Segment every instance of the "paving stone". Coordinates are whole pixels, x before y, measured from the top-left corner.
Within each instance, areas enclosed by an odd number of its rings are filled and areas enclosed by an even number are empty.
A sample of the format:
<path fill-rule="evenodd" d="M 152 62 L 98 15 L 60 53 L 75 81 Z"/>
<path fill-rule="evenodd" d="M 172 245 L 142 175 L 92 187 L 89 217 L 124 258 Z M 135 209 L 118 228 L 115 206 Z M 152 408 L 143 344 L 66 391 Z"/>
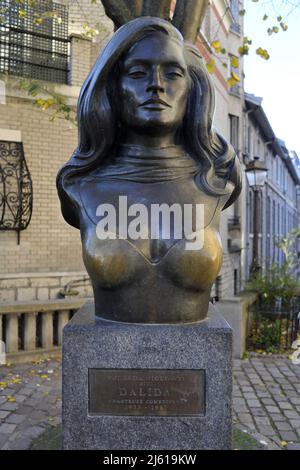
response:
<path fill-rule="evenodd" d="M 247 400 L 247 405 L 251 408 L 258 408 L 262 407 L 261 402 L 256 399 L 252 400 Z"/>
<path fill-rule="evenodd" d="M 13 411 L 17 409 L 18 407 L 19 406 L 15 403 L 5 402 L 7 403 L 4 403 L 0 405 L 0 409 L 1 411 L 3 410 L 8 411 L 6 410 L 10 411 Z"/>
<path fill-rule="evenodd" d="M 281 439 L 285 441 L 297 441 L 298 439 L 297 435 L 292 431 L 281 431 L 280 434 Z"/>
<path fill-rule="evenodd" d="M 6 420 L 6 422 L 14 424 L 18 424 L 22 422 L 26 417 L 26 416 L 14 413 L 12 413 Z"/>
<path fill-rule="evenodd" d="M 244 393 L 244 398 L 248 400 L 256 400 L 257 398 L 256 394 L 252 392 L 248 392 Z"/>
<path fill-rule="evenodd" d="M 0 419 L 3 420 L 10 414 L 10 411 L 0 411 Z"/>
<path fill-rule="evenodd" d="M 287 431 L 292 430 L 292 428 L 290 424 L 286 421 L 279 421 L 275 423 L 276 428 L 280 431 Z"/>
<path fill-rule="evenodd" d="M 257 393 L 256 391 L 258 397 L 261 398 L 269 398 L 272 396 L 267 392 L 263 392 L 258 390 Z"/>
<path fill-rule="evenodd" d="M 299 419 L 293 420 L 295 419 L 290 419 L 289 421 L 292 427 L 296 429 L 300 429 L 300 421 Z"/>
<path fill-rule="evenodd" d="M 259 429 L 260 434 L 261 434 L 268 437 L 276 435 L 276 433 L 272 426 L 267 426 L 261 425 L 260 424 Z"/>
<path fill-rule="evenodd" d="M 263 408 L 253 408 L 252 407 L 251 412 L 253 416 L 262 417 L 267 417 L 267 414 Z"/>
<path fill-rule="evenodd" d="M 286 410 L 292 410 L 293 408 L 291 404 L 287 402 L 278 402 L 278 406 L 279 405 L 281 409 Z"/>
<path fill-rule="evenodd" d="M 276 402 L 272 399 L 266 398 L 262 398 L 261 400 L 264 405 L 266 405 L 275 406 L 276 404 Z"/>
<path fill-rule="evenodd" d="M 300 415 L 296 412 L 292 410 L 283 410 L 283 414 L 288 418 L 290 419 L 294 419 L 296 420 L 300 418 Z"/>
<path fill-rule="evenodd" d="M 7 440 L 7 434 L 4 434 L 0 433 L 0 449 L 2 449 L 2 447 L 5 443 Z"/>
<path fill-rule="evenodd" d="M 270 420 L 268 419 L 270 418 L 264 417 L 255 417 L 254 420 L 255 418 L 255 422 L 258 426 L 270 426 L 271 424 Z"/>
<path fill-rule="evenodd" d="M 271 419 L 275 422 L 280 421 L 286 421 L 286 417 L 283 415 L 279 413 L 273 414 L 272 412 L 270 415 Z"/>
<path fill-rule="evenodd" d="M 280 409 L 276 406 L 271 406 L 267 405 L 266 408 L 269 413 L 275 413 L 280 412 Z"/>
<path fill-rule="evenodd" d="M 234 407 L 237 413 L 245 413 L 249 412 L 249 410 L 247 406 L 245 405 L 238 405 L 234 406 Z"/>
<path fill-rule="evenodd" d="M 234 406 L 239 405 L 246 405 L 246 402 L 244 398 L 234 398 L 233 400 Z"/>
<path fill-rule="evenodd" d="M 250 413 L 240 413 L 237 415 L 240 422 L 245 423 L 251 422 L 252 424 L 253 420 L 252 417 Z"/>
<path fill-rule="evenodd" d="M 290 400 L 292 404 L 296 405 L 300 405 L 300 398 L 292 397 L 291 396 Z"/>
<path fill-rule="evenodd" d="M 16 426 L 15 424 L 3 423 L 0 427 L 0 433 L 5 434 L 10 434 L 15 430 Z"/>

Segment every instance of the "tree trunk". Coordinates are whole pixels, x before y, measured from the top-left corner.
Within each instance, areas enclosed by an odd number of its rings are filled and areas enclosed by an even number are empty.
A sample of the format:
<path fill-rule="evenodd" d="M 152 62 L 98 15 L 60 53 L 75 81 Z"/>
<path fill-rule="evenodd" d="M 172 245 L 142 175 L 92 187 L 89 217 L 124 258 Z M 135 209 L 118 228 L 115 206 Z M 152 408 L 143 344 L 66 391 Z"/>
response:
<path fill-rule="evenodd" d="M 170 20 L 170 10 L 171 0 L 101 0 L 105 10 L 106 15 L 113 20 L 116 30 L 122 25 L 135 18 L 141 16 L 152 16 L 159 17 Z M 181 32 L 185 40 L 192 42 L 196 41 L 198 33 L 208 5 L 208 0 L 177 0 L 173 17 L 172 22 Z"/>
<path fill-rule="evenodd" d="M 124 0 L 126 5 L 134 17 L 138 17 L 141 16 L 142 12 L 143 4 L 143 0 Z"/>
<path fill-rule="evenodd" d="M 181 32 L 186 41 L 195 42 L 197 38 L 198 32 L 204 17 L 208 4 L 208 0 L 177 0 L 174 15 L 172 22 Z"/>
<path fill-rule="evenodd" d="M 169 0 L 144 0 L 143 3 L 142 16 L 154 16 L 156 17 L 165 18 L 166 12 L 167 11 L 168 11 L 167 18 L 169 18 L 170 5 L 171 1 Z"/>
<path fill-rule="evenodd" d="M 124 0 L 101 0 L 104 7 L 106 15 L 112 20 L 117 28 L 128 22 L 134 18 L 134 16 L 129 9 L 126 4 Z"/>

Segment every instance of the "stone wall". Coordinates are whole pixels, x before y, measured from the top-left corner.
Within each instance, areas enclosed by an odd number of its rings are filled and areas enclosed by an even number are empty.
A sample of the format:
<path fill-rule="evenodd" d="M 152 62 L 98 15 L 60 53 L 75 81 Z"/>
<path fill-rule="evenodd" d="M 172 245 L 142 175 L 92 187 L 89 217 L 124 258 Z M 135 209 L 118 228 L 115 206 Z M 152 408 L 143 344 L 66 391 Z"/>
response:
<path fill-rule="evenodd" d="M 2 275 L 0 281 L 0 303 L 7 303 L 17 301 L 43 301 L 66 297 L 67 298 L 88 297 L 92 297 L 92 290 L 89 279 L 85 271 L 80 271 L 76 272 L 66 272 L 30 273 L 24 273 L 8 275 Z M 67 290 L 70 295 L 62 295 Z"/>

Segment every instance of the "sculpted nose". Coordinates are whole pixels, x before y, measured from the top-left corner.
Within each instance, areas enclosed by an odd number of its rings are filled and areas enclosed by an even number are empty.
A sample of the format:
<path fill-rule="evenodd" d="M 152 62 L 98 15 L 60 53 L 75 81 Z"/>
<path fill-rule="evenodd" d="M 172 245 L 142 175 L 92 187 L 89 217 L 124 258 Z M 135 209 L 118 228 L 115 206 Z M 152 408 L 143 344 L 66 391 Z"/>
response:
<path fill-rule="evenodd" d="M 152 73 L 151 76 L 147 90 L 148 91 L 159 91 L 164 92 L 164 87 L 163 82 L 161 78 L 159 70 L 155 68 Z"/>

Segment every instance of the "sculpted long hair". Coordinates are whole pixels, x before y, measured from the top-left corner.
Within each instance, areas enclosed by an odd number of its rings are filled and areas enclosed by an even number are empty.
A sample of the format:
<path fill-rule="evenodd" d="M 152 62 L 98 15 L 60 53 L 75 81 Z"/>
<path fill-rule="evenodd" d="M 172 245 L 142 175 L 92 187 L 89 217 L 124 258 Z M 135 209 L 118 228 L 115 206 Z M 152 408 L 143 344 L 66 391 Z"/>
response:
<path fill-rule="evenodd" d="M 140 17 L 122 26 L 112 37 L 100 55 L 83 85 L 80 93 L 77 110 L 79 131 L 79 144 L 70 159 L 60 170 L 57 176 L 57 186 L 64 218 L 70 225 L 80 228 L 78 210 L 68 191 L 68 186 L 83 175 L 87 174 L 108 161 L 117 150 L 117 144 L 121 142 L 122 128 L 118 120 L 117 104 L 116 73 L 123 57 L 133 45 L 148 35 L 156 31 L 160 31 L 182 44 L 190 78 L 190 86 L 186 111 L 182 126 L 179 132 L 181 143 L 201 167 L 200 178 L 197 182 L 206 193 L 217 196 L 228 193 L 228 182 L 232 193 L 224 208 L 232 204 L 239 194 L 241 189 L 241 181 L 239 161 L 232 146 L 212 128 L 212 122 L 215 104 L 213 86 L 199 51 L 191 44 L 185 43 L 179 31 L 168 22 L 159 18 Z"/>

